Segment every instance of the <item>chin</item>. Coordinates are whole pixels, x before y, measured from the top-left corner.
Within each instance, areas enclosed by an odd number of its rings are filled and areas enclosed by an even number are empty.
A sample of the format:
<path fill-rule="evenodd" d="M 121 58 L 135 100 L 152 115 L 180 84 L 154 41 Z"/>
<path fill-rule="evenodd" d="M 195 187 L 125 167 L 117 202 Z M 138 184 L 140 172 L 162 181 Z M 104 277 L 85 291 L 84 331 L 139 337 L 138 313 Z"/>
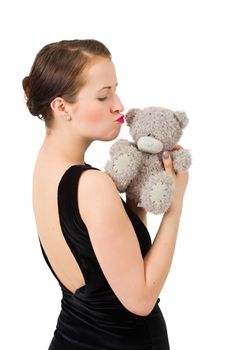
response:
<path fill-rule="evenodd" d="M 111 135 L 110 134 L 107 140 L 110 141 L 111 141 L 117 138 L 119 134 L 119 132 L 115 133 Z"/>
<path fill-rule="evenodd" d="M 100 137 L 96 138 L 101 141 L 111 141 L 117 138 L 120 132 L 120 130 L 116 131 L 115 129 L 114 132 L 109 133 L 106 135 L 107 134 L 103 135 L 101 135 Z"/>

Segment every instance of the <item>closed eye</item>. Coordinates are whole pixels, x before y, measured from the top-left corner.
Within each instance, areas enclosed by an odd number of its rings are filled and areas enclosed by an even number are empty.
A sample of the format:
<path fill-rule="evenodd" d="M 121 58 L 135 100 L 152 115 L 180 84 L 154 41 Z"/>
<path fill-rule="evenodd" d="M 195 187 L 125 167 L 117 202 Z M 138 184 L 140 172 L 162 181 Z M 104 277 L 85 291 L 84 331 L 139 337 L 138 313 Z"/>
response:
<path fill-rule="evenodd" d="M 99 101 L 103 101 L 107 99 L 107 97 L 103 97 L 105 98 L 98 98 Z"/>

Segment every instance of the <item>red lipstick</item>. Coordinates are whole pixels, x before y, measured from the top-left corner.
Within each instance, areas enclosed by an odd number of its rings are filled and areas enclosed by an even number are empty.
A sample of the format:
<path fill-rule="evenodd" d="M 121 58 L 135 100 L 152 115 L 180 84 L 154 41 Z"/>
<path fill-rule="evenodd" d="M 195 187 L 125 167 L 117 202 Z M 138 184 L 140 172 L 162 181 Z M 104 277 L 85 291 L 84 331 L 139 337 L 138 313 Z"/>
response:
<path fill-rule="evenodd" d="M 124 123 L 124 115 L 122 114 L 116 121 L 121 122 L 119 123 Z"/>

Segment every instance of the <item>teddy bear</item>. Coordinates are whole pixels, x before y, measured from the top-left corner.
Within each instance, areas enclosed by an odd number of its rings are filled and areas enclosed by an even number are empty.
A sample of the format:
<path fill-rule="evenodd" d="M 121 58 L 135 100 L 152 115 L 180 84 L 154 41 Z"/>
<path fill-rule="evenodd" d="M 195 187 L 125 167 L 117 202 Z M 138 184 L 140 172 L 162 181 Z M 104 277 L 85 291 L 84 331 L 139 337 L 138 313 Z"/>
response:
<path fill-rule="evenodd" d="M 181 111 L 173 111 L 167 108 L 153 106 L 144 108 L 133 108 L 129 109 L 125 116 L 126 123 L 129 127 L 129 131 L 133 141 L 121 138 L 111 145 L 110 150 L 110 158 L 106 163 L 104 167 L 106 173 L 111 177 L 120 193 L 126 192 L 127 198 L 133 201 L 139 207 L 145 208 L 147 212 L 154 214 L 160 214 L 166 212 L 169 208 L 171 204 L 173 188 L 173 180 L 169 173 L 165 171 L 162 154 L 167 149 L 172 157 L 174 172 L 183 172 L 188 170 L 192 161 L 190 151 L 186 149 L 175 150 L 171 151 L 181 138 L 184 129 L 187 125 L 189 121 L 185 112 Z"/>

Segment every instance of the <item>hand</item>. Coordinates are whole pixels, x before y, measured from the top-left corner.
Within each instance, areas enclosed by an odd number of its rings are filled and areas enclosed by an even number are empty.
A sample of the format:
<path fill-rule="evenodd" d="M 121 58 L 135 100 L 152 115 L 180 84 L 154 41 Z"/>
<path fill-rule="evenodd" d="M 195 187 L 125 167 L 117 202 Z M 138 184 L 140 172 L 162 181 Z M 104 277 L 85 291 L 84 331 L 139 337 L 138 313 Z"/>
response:
<path fill-rule="evenodd" d="M 172 160 L 168 150 L 169 157 L 166 159 L 163 158 L 163 161 L 165 169 L 172 178 L 174 183 L 174 187 L 173 194 L 172 203 L 170 207 L 170 210 L 177 207 L 178 206 L 182 206 L 184 194 L 188 181 L 188 175 L 189 177 L 188 171 L 182 172 L 175 172 L 173 167 Z M 179 144 L 175 145 L 171 151 L 175 151 L 180 149 L 184 149 Z"/>

